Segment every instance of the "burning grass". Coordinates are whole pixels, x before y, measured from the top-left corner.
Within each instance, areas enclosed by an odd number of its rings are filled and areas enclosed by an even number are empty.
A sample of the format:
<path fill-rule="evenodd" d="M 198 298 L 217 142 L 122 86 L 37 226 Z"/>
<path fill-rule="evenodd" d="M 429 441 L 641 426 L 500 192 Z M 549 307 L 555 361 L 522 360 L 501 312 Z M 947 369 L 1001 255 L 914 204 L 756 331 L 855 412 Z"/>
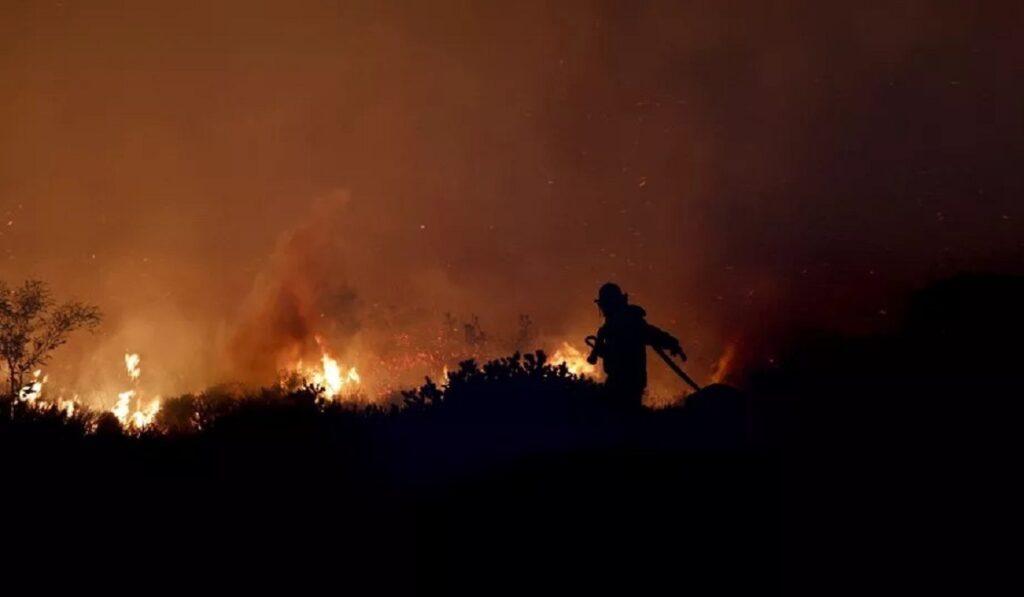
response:
<path fill-rule="evenodd" d="M 404 483 L 430 482 L 541 456 L 618 449 L 636 443 L 645 449 L 685 448 L 689 438 L 743 445 L 742 416 L 733 416 L 724 424 L 687 403 L 677 409 L 647 410 L 625 409 L 607 396 L 601 384 L 572 372 L 565 362 L 554 364 L 540 351 L 478 363 L 472 360 L 462 362 L 442 380 L 427 379 L 420 387 L 403 391 L 385 403 L 356 394 L 330 395 L 324 386 L 298 379 L 252 391 L 240 386 L 222 386 L 159 401 L 159 408 L 137 415 L 113 410 L 67 409 L 41 398 L 33 402 L 6 399 L 0 406 L 0 448 L 20 456 L 12 466 L 31 475 L 46 474 L 53 478 L 108 476 L 189 477 L 212 475 L 304 475 L 350 486 L 365 484 L 370 492 Z M 737 404 L 735 395 L 719 392 L 711 402 Z M 713 433 L 696 431 L 712 422 Z"/>
<path fill-rule="evenodd" d="M 165 399 L 154 397 L 147 400 L 139 382 L 142 376 L 142 357 L 132 353 L 125 354 L 126 371 L 132 387 L 119 393 L 113 406 L 106 410 L 87 407 L 77 399 L 51 398 L 44 394 L 45 377 L 39 373 L 31 388 L 18 399 L 5 401 L 4 421 L 24 421 L 45 420 L 74 427 L 84 435 L 111 433 L 133 436 L 200 433 L 214 427 L 221 419 L 254 407 L 265 407 L 276 401 L 288 405 L 305 404 L 312 412 L 325 413 L 341 410 L 374 414 L 452 408 L 455 404 L 464 407 L 486 394 L 490 401 L 518 400 L 521 406 L 544 400 L 549 407 L 565 401 L 598 400 L 600 386 L 561 356 L 552 360 L 542 351 L 479 363 L 474 360 L 463 361 L 455 370 L 443 369 L 438 380 L 428 377 L 422 386 L 398 392 L 384 398 L 369 397 L 360 392 L 362 379 L 354 368 L 345 368 L 325 352 L 319 363 L 307 366 L 300 362 L 292 369 L 282 372 L 279 384 L 255 390 L 238 385 L 215 386 L 202 392 Z"/>

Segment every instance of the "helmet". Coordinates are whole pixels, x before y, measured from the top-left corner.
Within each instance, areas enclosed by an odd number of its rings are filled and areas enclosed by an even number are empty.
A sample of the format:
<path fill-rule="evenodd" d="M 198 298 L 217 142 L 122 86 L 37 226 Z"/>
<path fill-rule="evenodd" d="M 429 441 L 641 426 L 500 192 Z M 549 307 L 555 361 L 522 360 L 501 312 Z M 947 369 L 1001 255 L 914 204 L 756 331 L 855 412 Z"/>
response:
<path fill-rule="evenodd" d="M 601 306 L 616 306 L 626 304 L 629 295 L 623 293 L 621 289 L 617 284 L 609 282 L 601 286 L 599 290 L 598 297 L 594 302 Z"/>

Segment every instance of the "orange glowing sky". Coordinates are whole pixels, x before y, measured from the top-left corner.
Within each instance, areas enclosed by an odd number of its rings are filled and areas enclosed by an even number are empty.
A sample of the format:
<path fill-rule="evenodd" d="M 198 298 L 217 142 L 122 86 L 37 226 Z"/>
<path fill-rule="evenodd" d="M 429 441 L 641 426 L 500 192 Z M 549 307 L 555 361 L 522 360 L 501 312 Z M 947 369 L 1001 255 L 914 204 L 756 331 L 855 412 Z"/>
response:
<path fill-rule="evenodd" d="M 176 393 L 239 375 L 231 343 L 253 325 L 269 286 L 296 277 L 340 354 L 354 358 L 408 330 L 420 347 L 445 311 L 467 321 L 475 313 L 495 337 L 512 337 L 519 313 L 530 313 L 550 349 L 599 325 L 591 299 L 601 281 L 616 280 L 663 326 L 681 335 L 703 380 L 728 344 L 769 320 L 791 318 L 873 325 L 890 292 L 963 269 L 1021 269 L 1022 180 L 1018 163 L 1024 152 L 1024 49 L 1021 8 L 931 7 L 929 3 L 860 3 L 666 2 L 116 2 L 63 0 L 59 2 L 3 2 L 0 17 L 0 276 L 12 283 L 30 276 L 47 280 L 59 294 L 96 302 L 108 316 L 98 337 L 78 337 L 54 365 L 53 376 L 70 385 L 111 385 L 125 350 L 142 353 L 153 385 Z M 317 253 L 299 269 L 280 263 L 281 245 L 303 232 Z"/>

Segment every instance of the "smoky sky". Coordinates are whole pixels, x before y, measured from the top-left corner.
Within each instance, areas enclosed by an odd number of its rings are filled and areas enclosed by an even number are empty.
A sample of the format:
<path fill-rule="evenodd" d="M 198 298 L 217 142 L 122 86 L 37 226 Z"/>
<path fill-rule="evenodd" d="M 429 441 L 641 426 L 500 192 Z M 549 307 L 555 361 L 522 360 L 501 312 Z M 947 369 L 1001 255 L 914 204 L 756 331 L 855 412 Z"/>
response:
<path fill-rule="evenodd" d="M 520 2 L 66 2 L 5 2 L 0 10 L 0 272 L 9 283 L 33 276 L 103 308 L 108 318 L 99 338 L 78 339 L 76 366 L 131 348 L 163 361 L 171 387 L 215 381 L 224 374 L 215 349 L 238 337 L 239 320 L 285 237 L 323 216 L 332 241 L 316 245 L 329 253 L 316 274 L 332 292 L 351 288 L 341 330 L 366 330 L 375 309 L 410 310 L 430 319 L 445 311 L 479 315 L 490 327 L 512 326 L 519 313 L 531 313 L 547 335 L 574 337 L 599 324 L 591 299 L 600 282 L 617 280 L 658 324 L 676 332 L 705 367 L 730 343 L 770 319 L 871 321 L 901 291 L 961 270 L 1022 270 L 1022 157 L 1024 153 L 1024 12 L 1010 3 Z M 343 205 L 321 217 L 316 203 L 343 194 Z"/>

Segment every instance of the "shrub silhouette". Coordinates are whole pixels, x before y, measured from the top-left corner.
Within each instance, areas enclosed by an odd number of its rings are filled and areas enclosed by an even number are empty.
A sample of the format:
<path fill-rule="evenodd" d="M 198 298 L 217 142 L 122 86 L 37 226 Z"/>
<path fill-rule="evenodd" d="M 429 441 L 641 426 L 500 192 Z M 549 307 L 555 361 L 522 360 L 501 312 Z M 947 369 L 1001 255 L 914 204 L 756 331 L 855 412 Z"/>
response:
<path fill-rule="evenodd" d="M 79 329 L 94 330 L 102 320 L 98 307 L 73 300 L 58 305 L 46 283 L 36 280 L 28 280 L 20 286 L 12 288 L 0 279 L 0 362 L 6 369 L 10 397 L 19 397 L 28 382 L 30 372 L 47 365 L 53 351 L 66 343 L 69 335 Z"/>
<path fill-rule="evenodd" d="M 977 475 L 961 477 L 960 467 L 1013 469 L 999 457 L 1015 442 L 1020 394 L 1022 278 L 972 275 L 935 285 L 910 299 L 904 324 L 864 338 L 808 331 L 778 347 L 776 364 L 749 373 L 744 392 L 714 384 L 670 409 L 622 411 L 604 397 L 602 386 L 549 363 L 542 351 L 483 362 L 465 361 L 444 380 L 431 380 L 402 394 L 402 405 L 370 406 L 325 401 L 320 387 L 248 389 L 226 386 L 167 400 L 151 432 L 125 435 L 113 415 L 39 410 L 11 400 L 0 401 L 0 447 L 7 456 L 2 475 L 19 491 L 43 485 L 18 482 L 18 476 L 71 479 L 75 489 L 101 492 L 110 503 L 135 505 L 134 515 L 145 516 L 151 503 L 164 499 L 157 538 L 175 533 L 190 540 L 217 532 L 236 547 L 255 535 L 254 545 L 287 545 L 307 564 L 313 545 L 378 545 L 386 535 L 388 546 L 416 560 L 402 571 L 437 591 L 500 578 L 527 577 L 539 560 L 564 573 L 574 555 L 586 563 L 573 578 L 594 578 L 594 570 L 642 571 L 641 576 L 692 588 L 704 580 L 721 592 L 761 593 L 777 584 L 781 525 L 791 545 L 821 545 L 837 536 L 874 538 L 871 549 L 885 553 L 880 527 L 890 527 L 886 503 L 864 498 L 908 493 L 917 505 L 948 502 L 945 513 L 958 509 L 956 487 L 977 488 Z M 794 550 L 785 556 L 827 577 L 832 554 Z M 402 576 L 390 570 L 379 578 Z"/>
<path fill-rule="evenodd" d="M 567 408 L 582 409 L 593 408 L 600 400 L 599 386 L 589 379 L 572 374 L 564 364 L 550 365 L 543 350 L 523 355 L 516 353 L 510 357 L 489 361 L 481 366 L 474 360 L 463 361 L 455 371 L 451 371 L 441 387 L 428 377 L 427 383 L 415 390 L 403 393 L 405 405 L 410 410 L 441 409 L 448 413 L 462 413 L 484 415 L 501 410 L 503 416 L 528 412 L 544 418 Z"/>

